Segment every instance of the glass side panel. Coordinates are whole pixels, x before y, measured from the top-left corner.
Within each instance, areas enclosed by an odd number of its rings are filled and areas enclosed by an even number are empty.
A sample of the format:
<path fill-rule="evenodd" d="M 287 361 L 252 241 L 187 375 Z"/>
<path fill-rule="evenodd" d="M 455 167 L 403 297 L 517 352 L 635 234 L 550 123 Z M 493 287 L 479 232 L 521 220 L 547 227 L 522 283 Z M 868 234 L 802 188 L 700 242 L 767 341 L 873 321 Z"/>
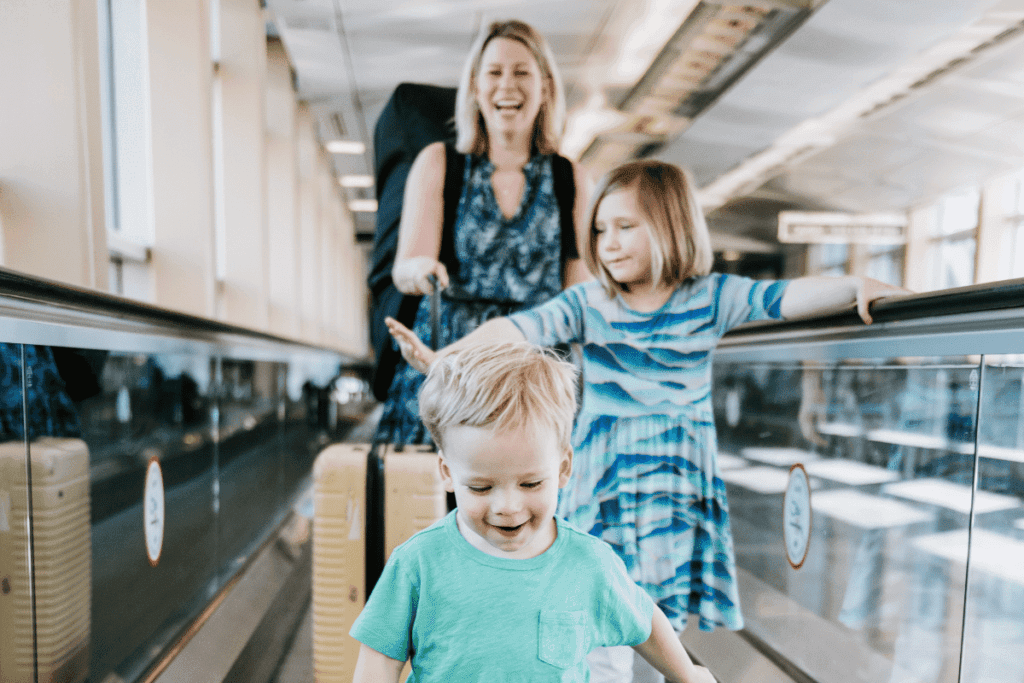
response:
<path fill-rule="evenodd" d="M 961 557 L 965 556 L 971 508 L 979 366 L 965 358 L 903 358 L 847 361 L 832 365 L 715 363 L 713 392 L 719 441 L 719 473 L 726 485 L 737 559 L 741 604 L 747 629 L 816 680 L 905 681 L 954 683 L 958 679 L 966 573 Z M 811 514 L 807 524 L 783 514 L 796 508 L 784 501 L 797 462 L 807 471 Z M 785 536 L 784 523 L 804 533 L 804 545 L 786 546 L 801 533 Z M 1009 504 L 1009 499 L 998 498 L 992 505 Z"/>
<path fill-rule="evenodd" d="M 227 572 L 233 573 L 278 516 L 283 493 L 282 484 L 282 450 L 279 413 L 279 364 L 267 361 L 222 359 L 222 379 L 220 391 L 220 416 L 218 452 L 219 494 L 220 557 Z"/>
<path fill-rule="evenodd" d="M 1024 391 L 1024 356 L 988 356 L 982 383 L 981 411 L 979 421 L 979 463 L 975 513 L 970 549 L 962 682 L 967 683 L 1024 680 L 1024 581 L 1024 418 Z M 964 557 L 956 557 L 957 562 L 964 562 Z"/>
<path fill-rule="evenodd" d="M 37 572 L 61 597 L 48 610 L 37 610 L 40 672 L 47 658 L 60 656 L 42 646 L 44 634 L 56 644 L 69 638 L 62 632 L 75 623 L 88 643 L 89 680 L 102 681 L 113 673 L 128 681 L 136 677 L 189 619 L 196 616 L 215 588 L 216 573 L 212 467 L 214 451 L 211 426 L 211 359 L 207 356 L 112 352 L 54 347 L 53 352 L 60 378 L 49 385 L 49 393 L 67 412 L 62 419 L 50 420 L 46 437 L 32 440 L 33 458 L 46 457 L 55 471 L 51 494 L 34 500 L 53 509 L 36 516 L 35 533 L 39 539 L 44 521 L 53 525 L 54 544 L 73 544 L 75 552 L 49 553 L 37 544 Z"/>
<path fill-rule="evenodd" d="M 27 450 L 25 441 L 22 344 L 0 343 L 0 470 L 0 680 L 32 680 L 35 657 L 32 634 L 33 613 L 30 567 L 30 548 L 26 520 L 28 513 L 28 483 Z M 41 354 L 34 354 L 35 375 L 39 375 L 39 355 L 46 356 L 47 349 L 43 347 Z M 44 359 L 45 365 L 53 364 L 51 359 Z"/>

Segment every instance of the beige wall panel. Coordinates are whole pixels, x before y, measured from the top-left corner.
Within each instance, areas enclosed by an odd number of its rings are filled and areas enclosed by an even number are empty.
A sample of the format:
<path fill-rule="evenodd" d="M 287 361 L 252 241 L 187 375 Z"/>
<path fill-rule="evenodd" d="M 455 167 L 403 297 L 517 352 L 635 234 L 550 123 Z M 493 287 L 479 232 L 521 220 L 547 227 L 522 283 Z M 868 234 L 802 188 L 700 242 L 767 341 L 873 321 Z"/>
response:
<path fill-rule="evenodd" d="M 264 208 L 265 196 L 264 114 L 266 59 L 265 21 L 258 3 L 253 0 L 220 0 L 220 60 L 218 74 L 221 96 L 221 155 L 223 187 L 224 277 L 220 310 L 223 319 L 234 324 L 264 330 L 268 328 L 268 251 Z"/>
<path fill-rule="evenodd" d="M 318 256 L 320 241 L 320 230 L 321 198 L 316 176 L 318 152 L 318 145 L 314 131 L 314 123 L 307 107 L 301 104 L 298 109 L 298 138 L 297 142 L 299 174 L 300 232 L 299 280 L 300 286 L 300 311 L 302 322 L 302 340 L 314 343 L 320 343 L 319 315 L 321 291 L 319 287 L 320 277 L 320 260 Z"/>
<path fill-rule="evenodd" d="M 271 39 L 267 44 L 266 131 L 266 170 L 267 224 L 269 251 L 268 294 L 270 303 L 269 314 L 269 328 L 272 333 L 297 338 L 301 333 L 301 321 L 299 315 L 299 264 L 298 199 L 297 195 L 298 177 L 295 128 L 296 124 L 296 95 L 292 88 L 291 71 L 287 56 L 280 41 Z"/>
<path fill-rule="evenodd" d="M 0 93 L 5 93 L 0 115 L 0 261 L 5 267 L 76 285 L 107 289 L 100 99 L 97 12 L 95 0 L 75 0 L 58 3 L 29 0 L 4 0 L 0 34 L 0 56 L 9 68 L 0 70 Z"/>
<path fill-rule="evenodd" d="M 147 3 L 149 55 L 153 174 L 154 240 L 152 259 L 154 298 L 158 305 L 206 317 L 214 317 L 213 191 L 211 107 L 212 70 L 209 43 L 209 6 L 202 0 L 182 0 L 172 3 Z"/>

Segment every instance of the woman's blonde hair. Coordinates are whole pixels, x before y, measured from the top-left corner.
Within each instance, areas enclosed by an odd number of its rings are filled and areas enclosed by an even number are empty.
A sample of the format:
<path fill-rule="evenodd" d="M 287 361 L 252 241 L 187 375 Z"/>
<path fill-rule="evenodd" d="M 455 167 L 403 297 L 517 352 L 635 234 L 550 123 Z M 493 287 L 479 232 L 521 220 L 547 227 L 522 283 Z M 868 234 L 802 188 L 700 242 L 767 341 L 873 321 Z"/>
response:
<path fill-rule="evenodd" d="M 596 216 L 601 202 L 607 195 L 625 189 L 635 189 L 637 208 L 650 226 L 652 282 L 673 287 L 691 277 L 709 274 L 714 260 L 707 225 L 695 195 L 692 182 L 687 173 L 675 165 L 653 160 L 641 160 L 624 164 L 607 173 L 600 181 L 593 196 L 588 214 L 589 239 L 583 255 L 587 266 L 596 276 L 611 297 L 622 290 L 622 286 L 613 279 L 598 257 L 597 246 Z"/>
<path fill-rule="evenodd" d="M 534 127 L 533 144 L 539 154 L 552 154 L 558 151 L 565 120 L 565 100 L 561 78 L 550 47 L 541 34 L 528 24 L 517 20 L 507 20 L 493 23 L 477 37 L 464 66 L 456 97 L 455 123 L 457 135 L 455 148 L 460 152 L 482 155 L 488 152 L 488 141 L 483 118 L 476 101 L 476 81 L 480 68 L 483 54 L 490 41 L 496 38 L 508 38 L 522 43 L 531 53 L 538 64 L 545 94 Z"/>
<path fill-rule="evenodd" d="M 476 343 L 442 355 L 432 364 L 419 394 L 420 417 L 439 447 L 443 449 L 445 430 L 455 426 L 487 427 L 499 432 L 530 424 L 545 424 L 554 430 L 560 448 L 570 448 L 572 427 L 576 406 L 576 367 L 560 358 L 553 352 L 527 342 Z"/>

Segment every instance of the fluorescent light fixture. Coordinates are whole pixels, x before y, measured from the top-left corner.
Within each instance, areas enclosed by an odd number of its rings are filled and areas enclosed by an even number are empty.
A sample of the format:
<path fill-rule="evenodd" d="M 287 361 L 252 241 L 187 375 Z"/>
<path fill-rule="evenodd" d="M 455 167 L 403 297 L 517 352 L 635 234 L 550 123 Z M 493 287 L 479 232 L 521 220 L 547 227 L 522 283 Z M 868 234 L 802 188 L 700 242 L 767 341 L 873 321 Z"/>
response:
<path fill-rule="evenodd" d="M 373 199 L 359 199 L 355 200 L 351 200 L 348 205 L 350 210 L 354 212 L 373 212 L 377 211 L 378 205 L 377 200 Z"/>
<path fill-rule="evenodd" d="M 359 141 L 339 140 L 334 140 L 326 142 L 326 148 L 328 152 L 338 154 L 352 154 L 356 155 L 365 153 L 365 144 Z"/>
<path fill-rule="evenodd" d="M 344 175 L 339 178 L 339 183 L 342 187 L 359 188 L 371 188 L 374 184 L 374 179 L 371 175 Z"/>

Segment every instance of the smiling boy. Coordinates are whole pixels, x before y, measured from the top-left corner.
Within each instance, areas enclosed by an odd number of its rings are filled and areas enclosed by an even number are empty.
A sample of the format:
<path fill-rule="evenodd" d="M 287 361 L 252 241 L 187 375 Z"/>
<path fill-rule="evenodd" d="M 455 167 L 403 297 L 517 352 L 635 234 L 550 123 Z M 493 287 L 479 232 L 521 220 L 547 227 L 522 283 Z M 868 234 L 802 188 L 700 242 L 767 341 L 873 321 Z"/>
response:
<path fill-rule="evenodd" d="M 689 683 L 713 683 L 711 673 L 690 661 L 667 620 L 648 595 L 630 579 L 622 562 L 605 543 L 554 517 L 559 489 L 565 486 L 572 471 L 571 429 L 575 408 L 575 368 L 538 347 L 522 342 L 474 345 L 442 355 L 432 364 L 419 398 L 421 417 L 440 448 L 439 467 L 446 489 L 455 494 L 457 509 L 395 550 L 351 633 L 361 644 L 354 681 L 397 681 L 404 662 L 411 657 L 410 683 L 434 681 L 588 681 L 587 654 L 596 647 L 629 644 L 671 680 Z"/>

